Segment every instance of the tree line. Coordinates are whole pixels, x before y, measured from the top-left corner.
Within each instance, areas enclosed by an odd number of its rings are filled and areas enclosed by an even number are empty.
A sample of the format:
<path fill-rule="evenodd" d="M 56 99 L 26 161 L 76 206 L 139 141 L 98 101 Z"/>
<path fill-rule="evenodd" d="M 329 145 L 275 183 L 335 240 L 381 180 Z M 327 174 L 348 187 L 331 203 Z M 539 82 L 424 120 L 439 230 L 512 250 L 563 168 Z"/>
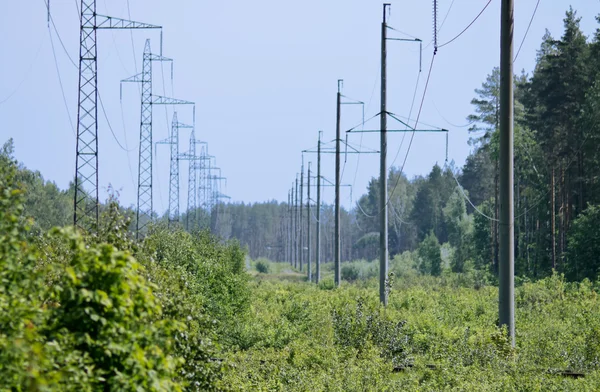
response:
<path fill-rule="evenodd" d="M 600 268 L 600 177 L 598 173 L 600 156 L 600 28 L 588 39 L 580 29 L 580 19 L 572 8 L 564 17 L 564 29 L 560 38 L 554 38 L 547 30 L 537 53 L 535 69 L 530 74 L 523 72 L 515 77 L 515 143 L 515 267 L 517 275 L 538 278 L 549 275 L 554 270 L 565 273 L 569 279 L 597 278 Z M 472 98 L 473 113 L 468 116 L 471 151 L 463 167 L 457 168 L 451 163 L 433 167 L 430 174 L 409 179 L 395 167 L 389 171 L 389 247 L 391 255 L 417 250 L 425 244 L 448 243 L 453 251 L 451 268 L 459 273 L 466 268 L 478 268 L 496 275 L 498 266 L 498 175 L 499 81 L 499 68 L 494 68 Z M 287 203 L 269 203 L 222 205 L 220 222 L 212 221 L 212 229 L 223 235 L 237 238 L 248 247 L 252 257 L 263 256 L 280 260 L 286 255 L 272 244 L 286 244 Z M 376 259 L 378 250 L 378 179 L 373 178 L 352 209 L 342 211 L 342 260 Z M 322 260 L 332 260 L 333 207 L 325 204 L 322 211 Z M 423 266 L 432 262 L 423 259 Z"/>
<path fill-rule="evenodd" d="M 573 9 L 569 9 L 564 19 L 564 29 L 560 38 L 555 38 L 547 31 L 537 52 L 536 64 L 531 74 L 523 72 L 515 77 L 515 133 L 514 137 L 515 175 L 515 268 L 517 275 L 538 278 L 552 274 L 553 270 L 563 272 L 570 279 L 596 278 L 600 269 L 600 178 L 597 173 L 600 161 L 600 28 L 588 39 L 580 29 L 580 19 Z M 424 256 L 436 253 L 423 248 L 447 243 L 452 251 L 450 269 L 459 272 L 472 268 L 498 273 L 498 184 L 499 68 L 494 68 L 476 91 L 472 101 L 473 113 L 468 116 L 471 151 L 463 167 L 456 167 L 452 162 L 434 166 L 428 175 L 408 178 L 395 167 L 388 173 L 389 195 L 389 249 L 392 256 L 408 251 L 418 251 L 424 272 L 437 273 L 436 261 Z M 210 212 L 200 210 L 182 213 L 180 225 L 191 232 L 207 228 L 223 239 L 237 238 L 252 258 L 264 257 L 280 261 L 286 260 L 289 243 L 290 205 L 275 201 L 260 203 L 217 204 Z M 341 255 L 343 261 L 378 258 L 378 178 L 373 178 L 351 209 L 341 209 Z M 40 229 L 67 225 L 71 221 L 73 189 L 61 190 L 52 182 L 45 181 L 40 174 L 19 166 L 16 179 L 27 188 L 23 209 Z M 321 258 L 323 262 L 333 261 L 334 248 L 334 217 L 332 205 L 324 204 L 321 208 Z M 316 239 L 316 212 L 313 204 L 310 220 L 312 224 L 310 252 L 314 260 Z M 10 142 L 4 145 L 2 155 L 12 157 L 13 149 Z M 304 226 L 308 216 L 304 210 Z M 156 219 L 166 221 L 166 215 Z M 309 250 L 304 250 L 306 261 Z"/>

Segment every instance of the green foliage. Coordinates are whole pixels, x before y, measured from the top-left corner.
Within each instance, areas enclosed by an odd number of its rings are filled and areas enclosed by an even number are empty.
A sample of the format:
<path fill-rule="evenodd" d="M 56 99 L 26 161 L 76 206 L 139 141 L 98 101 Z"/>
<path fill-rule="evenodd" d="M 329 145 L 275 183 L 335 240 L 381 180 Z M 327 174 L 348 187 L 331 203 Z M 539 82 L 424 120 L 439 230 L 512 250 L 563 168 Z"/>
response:
<path fill-rule="evenodd" d="M 138 271 L 140 266 L 128 253 L 117 251 L 112 245 L 106 244 L 87 246 L 78 235 L 68 230 L 56 230 L 51 235 L 63 238 L 69 242 L 70 252 L 66 268 L 61 267 L 59 280 L 53 289 L 49 298 L 58 305 L 49 311 L 47 326 L 43 329 L 48 341 L 53 342 L 71 353 L 60 366 L 75 373 L 81 372 L 89 378 L 87 385 L 93 388 L 107 388 L 113 390 L 134 390 L 140 387 L 150 390 L 163 390 L 180 389 L 181 385 L 175 381 L 181 358 L 172 357 L 173 337 L 184 330 L 184 326 L 171 320 L 156 321 L 161 312 L 160 304 L 152 294 L 150 286 Z M 90 369 L 84 373 L 81 364 Z"/>
<path fill-rule="evenodd" d="M 572 280 L 580 280 L 584 278 L 595 279 L 600 273 L 600 206 L 595 206 L 591 205 L 573 222 L 573 226 L 569 236 L 569 252 L 565 268 L 566 276 Z"/>
<path fill-rule="evenodd" d="M 346 263 L 341 266 L 341 276 L 342 280 L 351 282 L 356 281 L 359 277 L 360 272 L 358 266 L 354 264 L 348 264 Z"/>
<path fill-rule="evenodd" d="M 263 260 L 260 260 L 256 262 L 255 266 L 256 270 L 260 273 L 266 274 L 270 272 L 270 265 L 267 261 Z"/>
<path fill-rule="evenodd" d="M 23 217 L 23 194 L 15 185 L 16 164 L 0 156 L 0 287 L 0 378 L 4 387 L 11 390 L 137 390 L 141 388 L 154 391 L 182 389 L 183 384 L 177 381 L 181 360 L 173 351 L 173 336 L 184 330 L 182 325 L 173 320 L 158 321 L 162 309 L 157 299 L 153 296 L 150 285 L 139 273 L 139 264 L 126 252 L 121 252 L 107 244 L 86 244 L 80 236 L 69 229 L 56 230 L 40 243 L 47 245 L 54 244 L 56 248 L 39 250 L 28 232 L 29 224 Z"/>
<path fill-rule="evenodd" d="M 425 238 L 423 242 L 420 244 L 417 252 L 420 260 L 419 265 L 419 272 L 426 274 L 430 274 L 434 276 L 440 276 L 442 268 L 441 247 L 433 231 L 431 231 Z"/>
<path fill-rule="evenodd" d="M 470 256 L 470 252 L 472 229 L 472 220 L 467 214 L 465 201 L 460 190 L 456 188 L 444 207 L 443 212 L 448 234 L 449 243 L 454 247 L 454 251 L 451 266 L 453 272 L 464 272 L 466 263 Z"/>
<path fill-rule="evenodd" d="M 251 285 L 253 313 L 239 329 L 240 343 L 226 355 L 232 366 L 226 370 L 223 382 L 235 390 L 287 390 L 291 391 L 324 390 L 342 391 L 351 390 L 413 391 L 428 390 L 595 390 L 600 380 L 600 332 L 600 299 L 589 281 L 578 284 L 567 283 L 558 275 L 533 283 L 524 283 L 516 289 L 517 345 L 513 350 L 505 330 L 496 328 L 497 310 L 497 288 L 484 285 L 474 288 L 479 278 L 471 273 L 457 274 L 449 272 L 437 277 L 424 275 L 406 279 L 397 279 L 386 309 L 380 307 L 376 279 L 363 283 L 346 284 L 336 290 L 322 290 L 314 284 L 270 281 L 260 281 Z M 585 373 L 585 378 L 575 379 L 560 376 L 559 372 L 568 369 Z"/>
<path fill-rule="evenodd" d="M 347 305 L 340 309 L 334 309 L 331 316 L 334 335 L 334 344 L 346 349 L 350 348 L 355 350 L 360 354 L 372 346 L 379 348 L 381 357 L 388 359 L 394 366 L 405 365 L 409 362 L 407 351 L 408 336 L 403 332 L 404 321 L 397 322 L 386 319 L 380 309 L 366 309 L 363 298 L 357 298 L 355 309 L 350 309 Z"/>

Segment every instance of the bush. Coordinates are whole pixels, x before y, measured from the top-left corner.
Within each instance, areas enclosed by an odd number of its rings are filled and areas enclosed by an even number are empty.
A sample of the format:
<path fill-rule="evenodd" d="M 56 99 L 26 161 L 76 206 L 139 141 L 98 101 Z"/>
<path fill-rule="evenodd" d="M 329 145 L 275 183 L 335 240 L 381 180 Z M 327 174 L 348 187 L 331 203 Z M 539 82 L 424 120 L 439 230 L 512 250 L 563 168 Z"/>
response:
<path fill-rule="evenodd" d="M 420 272 L 424 274 L 430 274 L 434 276 L 439 276 L 441 273 L 441 266 L 442 262 L 441 255 L 441 247 L 436 236 L 435 235 L 432 230 L 425 238 L 418 248 L 418 255 L 420 260 L 419 267 Z"/>
<path fill-rule="evenodd" d="M 0 378 L 3 390 L 78 390 L 181 390 L 185 385 L 177 379 L 183 361 L 173 350 L 175 337 L 186 329 L 183 325 L 175 320 L 166 319 L 160 320 L 161 308 L 158 298 L 152 294 L 152 287 L 140 273 L 140 266 L 129 253 L 119 251 L 111 245 L 88 243 L 72 229 L 55 230 L 43 240 L 29 235 L 29 222 L 23 219 L 22 192 L 14 184 L 14 164 L 0 156 L 0 332 Z M 37 249 L 38 242 L 47 246 Z"/>
<path fill-rule="evenodd" d="M 319 283 L 318 285 L 319 289 L 324 290 L 334 290 L 335 288 L 335 283 L 333 278 L 329 278 L 325 279 L 322 279 Z"/>
<path fill-rule="evenodd" d="M 592 279 L 596 279 L 600 271 L 600 206 L 589 205 L 574 221 L 568 237 L 568 246 L 569 250 L 565 265 L 566 276 L 571 280 L 580 280 L 584 278 Z"/>
<path fill-rule="evenodd" d="M 256 262 L 255 267 L 258 272 L 264 274 L 266 274 L 270 272 L 270 265 L 267 261 L 261 260 L 260 260 Z"/>
<path fill-rule="evenodd" d="M 352 282 L 358 279 L 359 279 L 360 272 L 359 267 L 355 264 L 343 264 L 341 268 L 341 279 L 347 281 Z"/>

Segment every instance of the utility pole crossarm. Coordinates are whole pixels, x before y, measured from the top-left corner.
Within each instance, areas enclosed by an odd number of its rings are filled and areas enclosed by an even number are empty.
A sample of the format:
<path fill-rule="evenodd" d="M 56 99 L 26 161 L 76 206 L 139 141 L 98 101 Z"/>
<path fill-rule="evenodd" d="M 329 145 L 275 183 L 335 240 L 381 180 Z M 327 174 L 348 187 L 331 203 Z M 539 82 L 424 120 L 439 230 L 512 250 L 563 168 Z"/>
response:
<path fill-rule="evenodd" d="M 99 29 L 162 29 L 162 26 L 155 25 L 134 21 L 119 18 L 96 14 L 96 28 Z"/>
<path fill-rule="evenodd" d="M 194 102 L 183 100 L 173 98 L 154 95 L 152 97 L 152 104 L 162 104 L 167 105 L 184 104 L 191 105 L 195 104 Z"/>
<path fill-rule="evenodd" d="M 193 161 L 202 159 L 201 157 L 193 155 L 189 153 L 182 153 L 178 155 L 178 159 L 182 160 L 186 160 Z"/>
<path fill-rule="evenodd" d="M 389 133 L 394 132 L 402 133 L 419 132 L 436 132 L 440 133 L 449 132 L 448 130 L 444 129 L 406 129 L 403 130 L 399 129 L 389 129 L 385 131 Z M 376 130 L 357 130 L 347 131 L 345 132 L 360 133 L 380 133 L 381 131 L 382 130 L 378 130 L 374 129 Z"/>
<path fill-rule="evenodd" d="M 123 83 L 132 82 L 138 83 L 141 83 L 143 79 L 142 78 L 143 74 L 141 73 L 139 73 L 135 75 L 128 78 L 124 79 L 119 82 Z"/>

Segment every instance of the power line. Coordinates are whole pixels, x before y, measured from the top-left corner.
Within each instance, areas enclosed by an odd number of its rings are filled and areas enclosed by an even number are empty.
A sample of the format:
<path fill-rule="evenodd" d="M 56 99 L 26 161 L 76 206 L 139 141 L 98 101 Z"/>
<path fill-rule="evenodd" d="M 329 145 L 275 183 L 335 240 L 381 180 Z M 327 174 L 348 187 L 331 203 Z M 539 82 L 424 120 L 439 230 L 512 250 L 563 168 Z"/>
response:
<path fill-rule="evenodd" d="M 0 101 L 0 105 L 6 102 L 16 94 L 19 90 L 25 81 L 28 79 L 31 72 L 43 45 L 43 37 L 33 58 L 33 59 L 23 77 L 12 92 L 6 96 L 7 97 Z"/>
<path fill-rule="evenodd" d="M 55 66 L 62 95 L 64 105 L 66 110 L 73 135 L 76 136 L 76 132 L 74 127 L 69 109 L 66 98 L 58 64 L 55 48 L 52 37 L 52 31 L 48 28 L 49 35 Z"/>
<path fill-rule="evenodd" d="M 72 65 L 77 69 L 79 68 L 78 66 L 70 55 L 59 33 L 52 16 L 53 15 L 49 14 L 51 23 L 59 41 L 64 51 Z M 48 5 L 47 0 L 43 0 L 47 7 Z"/>
<path fill-rule="evenodd" d="M 125 145 L 126 149 L 129 150 L 128 145 L 126 133 L 126 127 L 124 115 L 123 105 L 121 99 L 120 102 L 120 111 L 122 123 L 124 137 Z M 136 185 L 132 168 L 130 158 L 129 151 L 127 154 L 127 159 L 128 167 L 130 174 L 133 187 L 135 189 Z"/>
<path fill-rule="evenodd" d="M 400 215 L 398 213 L 393 205 L 394 204 L 390 204 L 390 208 L 391 207 L 394 214 L 399 221 L 403 224 L 408 225 L 413 225 L 409 222 L 404 221 Z"/>
<path fill-rule="evenodd" d="M 360 200 L 357 200 L 356 204 L 363 215 L 369 218 L 373 218 L 377 217 L 378 214 L 374 215 L 367 214 L 364 210 L 360 204 Z"/>
<path fill-rule="evenodd" d="M 133 149 L 128 149 L 122 145 L 116 136 L 106 112 L 101 96 L 99 90 L 98 92 L 98 97 L 101 108 L 109 128 L 112 135 L 114 139 L 118 145 L 121 149 L 128 153 L 135 150 L 135 148 Z"/>
<path fill-rule="evenodd" d="M 133 32 L 134 31 L 130 30 L 130 34 L 131 40 L 132 49 L 134 56 L 133 55 L 134 63 L 134 68 L 136 75 L 137 73 L 137 61 L 135 55 L 136 52 L 135 49 L 133 34 Z M 129 20 L 132 20 L 131 15 L 130 5 L 130 1 L 128 0 L 126 1 L 128 16 Z"/>
<path fill-rule="evenodd" d="M 378 66 L 377 76 L 373 85 L 372 91 L 366 106 L 365 112 L 368 112 L 374 95 L 375 88 L 376 88 L 380 73 L 380 69 Z M 357 158 L 356 169 L 354 175 L 352 186 L 352 189 L 354 189 L 360 164 L 361 154 L 357 154 Z M 359 146 L 359 150 L 362 151 L 362 145 L 363 141 L 364 133 L 361 132 Z M 364 130 L 364 125 L 365 121 L 363 115 L 363 122 L 361 125 L 361 130 Z M 369 120 L 374 117 L 376 116 L 372 116 Z"/>
<path fill-rule="evenodd" d="M 383 208 L 386 208 L 399 184 L 408 156 L 410 152 L 416 131 L 417 130 L 413 130 L 409 143 L 406 154 L 394 187 L 391 192 L 385 205 Z M 415 124 L 415 129 L 419 121 L 428 87 L 433 66 L 435 58 L 435 54 L 434 52 L 430 65 L 420 105 Z"/>
<path fill-rule="evenodd" d="M 489 0 L 483 8 L 475 18 L 457 35 L 455 37 L 448 41 L 443 44 L 439 45 L 438 48 L 444 47 L 457 39 L 469 29 L 477 20 L 483 13 L 487 8 L 492 1 L 493 0 Z"/>
<path fill-rule="evenodd" d="M 420 69 L 419 71 L 413 95 L 411 106 L 409 112 L 408 119 L 411 115 L 414 108 L 414 104 L 415 102 L 419 84 L 421 73 Z M 407 133 L 403 133 L 402 139 L 396 154 L 389 168 L 393 167 L 393 166 L 397 159 L 399 155 L 405 139 Z M 405 127 L 406 129 L 409 127 Z"/>
<path fill-rule="evenodd" d="M 531 26 L 536 14 L 538 7 L 540 3 L 540 0 L 538 0 L 535 7 L 524 36 L 520 44 L 516 54 L 513 60 L 514 63 L 518 57 L 522 47 L 526 39 Z"/>
<path fill-rule="evenodd" d="M 444 117 L 433 100 L 432 99 L 432 103 L 435 109 L 438 114 L 445 122 L 454 127 L 459 128 L 464 128 L 470 126 L 475 123 L 475 121 L 462 125 L 457 125 L 451 122 Z"/>
<path fill-rule="evenodd" d="M 445 167 L 449 170 L 453 177 L 463 197 L 471 206 L 477 213 L 491 221 L 498 222 L 499 222 L 499 220 L 495 218 L 491 217 L 487 215 L 477 208 L 474 204 L 466 194 L 462 186 L 459 182 L 452 169 L 452 168 L 448 167 L 447 162 L 447 160 L 444 166 Z"/>
<path fill-rule="evenodd" d="M 456 0 L 452 0 L 448 9 L 440 26 L 437 31 L 438 31 L 438 35 L 440 33 L 450 12 L 455 1 Z M 434 42 L 433 38 L 423 49 L 424 50 L 430 47 Z"/>

